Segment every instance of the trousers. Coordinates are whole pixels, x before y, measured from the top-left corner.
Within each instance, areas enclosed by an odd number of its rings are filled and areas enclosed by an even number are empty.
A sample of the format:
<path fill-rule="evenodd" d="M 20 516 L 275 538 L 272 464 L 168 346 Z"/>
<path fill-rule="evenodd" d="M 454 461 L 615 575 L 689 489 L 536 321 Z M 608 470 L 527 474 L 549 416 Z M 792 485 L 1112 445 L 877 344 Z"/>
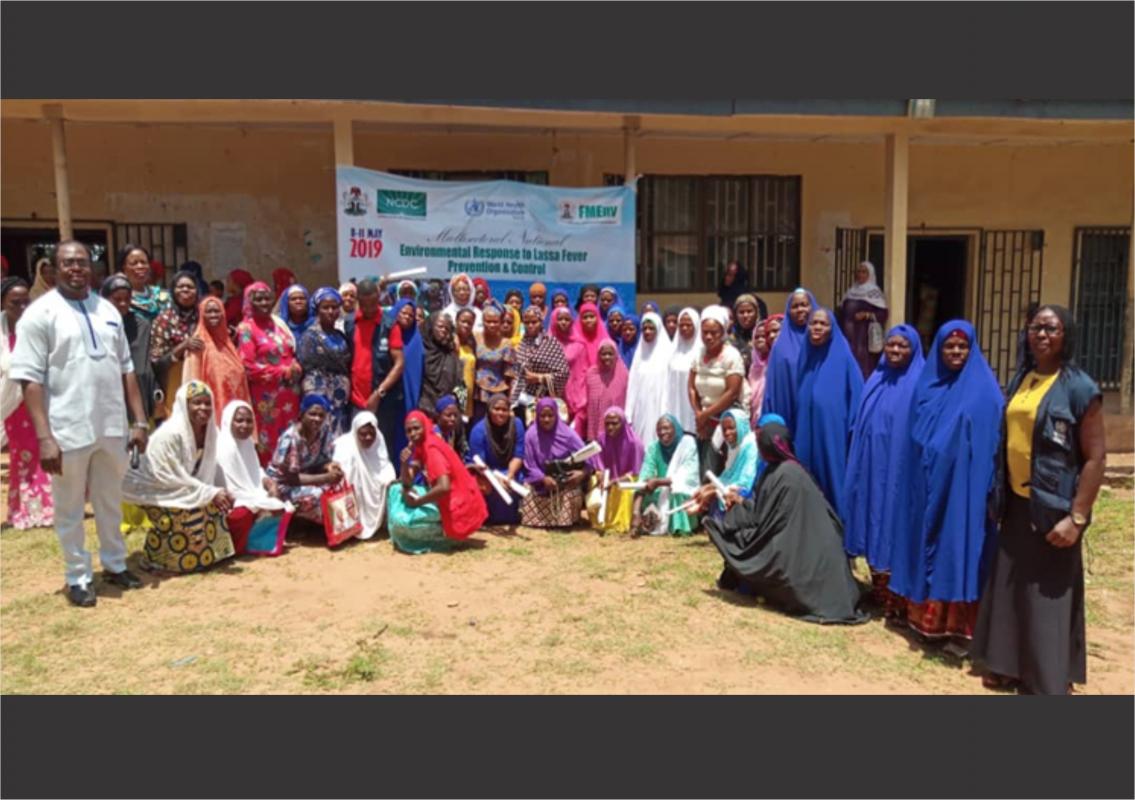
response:
<path fill-rule="evenodd" d="M 86 587 L 93 579 L 91 554 L 85 547 L 84 508 L 88 494 L 94 511 L 100 558 L 103 568 L 112 572 L 120 572 L 126 569 L 126 547 L 120 528 L 122 520 L 122 484 L 128 461 L 125 437 L 103 437 L 92 445 L 62 453 L 62 475 L 52 475 L 52 492 L 55 509 L 55 528 L 63 554 L 66 584 Z"/>

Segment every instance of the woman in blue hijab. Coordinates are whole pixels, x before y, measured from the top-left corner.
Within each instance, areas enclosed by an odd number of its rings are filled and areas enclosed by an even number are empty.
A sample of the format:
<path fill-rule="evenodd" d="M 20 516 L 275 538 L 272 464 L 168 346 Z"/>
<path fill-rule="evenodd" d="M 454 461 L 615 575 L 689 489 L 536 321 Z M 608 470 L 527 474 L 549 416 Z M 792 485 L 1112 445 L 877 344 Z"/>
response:
<path fill-rule="evenodd" d="M 404 414 L 417 409 L 422 390 L 424 366 L 424 345 L 417 321 L 417 307 L 414 299 L 405 298 L 398 301 L 392 308 L 393 325 L 399 326 L 402 342 L 403 360 L 402 383 L 404 398 Z"/>
<path fill-rule="evenodd" d="M 874 601 L 880 606 L 885 603 L 890 570 L 891 544 L 896 533 L 896 513 L 904 480 L 899 461 L 906 438 L 913 392 L 925 362 L 917 329 L 902 323 L 888 331 L 884 350 L 866 384 L 851 430 L 851 443 L 843 489 L 844 545 L 849 557 L 865 557 L 871 573 Z"/>
<path fill-rule="evenodd" d="M 781 416 L 790 432 L 794 433 L 796 413 L 797 369 L 807 332 L 807 323 L 812 311 L 819 307 L 811 291 L 799 287 L 788 299 L 783 322 L 767 361 L 765 397 L 761 413 L 775 413 Z"/>
<path fill-rule="evenodd" d="M 807 338 L 799 356 L 795 430 L 795 444 L 797 457 L 813 476 L 830 505 L 842 519 L 844 515 L 841 498 L 847 464 L 850 430 L 863 388 L 862 374 L 832 312 L 824 308 L 816 308 L 809 317 Z"/>
<path fill-rule="evenodd" d="M 277 314 L 291 332 L 297 346 L 303 334 L 314 324 L 315 318 L 311 311 L 309 293 L 307 289 L 298 284 L 293 284 L 285 289 L 280 296 L 278 304 Z"/>
<path fill-rule="evenodd" d="M 626 312 L 621 305 L 617 305 L 610 308 L 605 316 L 600 318 L 605 322 L 610 338 L 617 343 L 620 339 L 621 335 L 621 326 L 622 322 L 626 316 Z"/>
<path fill-rule="evenodd" d="M 630 370 L 641 335 L 641 323 L 639 317 L 634 314 L 624 314 L 619 330 L 614 338 L 618 346 L 620 356 L 626 366 Z"/>
<path fill-rule="evenodd" d="M 905 619 L 912 629 L 928 638 L 953 638 L 952 651 L 960 655 L 971 638 L 992 537 L 987 531 L 987 499 L 992 483 L 1004 401 L 999 383 L 978 347 L 973 326 L 962 319 L 946 323 L 937 331 L 930 354 L 915 386 L 909 422 L 909 436 L 898 468 L 907 487 L 900 500 L 892 549 L 888 617 Z"/>

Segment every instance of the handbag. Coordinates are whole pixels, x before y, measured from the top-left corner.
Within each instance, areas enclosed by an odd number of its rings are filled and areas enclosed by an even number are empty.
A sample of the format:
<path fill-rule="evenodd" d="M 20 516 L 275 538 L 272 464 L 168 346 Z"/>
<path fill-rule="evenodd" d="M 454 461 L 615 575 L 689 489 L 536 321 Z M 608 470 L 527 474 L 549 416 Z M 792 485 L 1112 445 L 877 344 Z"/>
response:
<path fill-rule="evenodd" d="M 355 490 L 347 482 L 342 482 L 324 492 L 321 500 L 322 514 L 328 547 L 334 547 L 351 538 L 357 537 L 362 531 L 362 524 Z"/>
<path fill-rule="evenodd" d="M 883 352 L 885 339 L 882 325 L 873 318 L 867 329 L 867 348 L 869 353 L 876 354 Z"/>

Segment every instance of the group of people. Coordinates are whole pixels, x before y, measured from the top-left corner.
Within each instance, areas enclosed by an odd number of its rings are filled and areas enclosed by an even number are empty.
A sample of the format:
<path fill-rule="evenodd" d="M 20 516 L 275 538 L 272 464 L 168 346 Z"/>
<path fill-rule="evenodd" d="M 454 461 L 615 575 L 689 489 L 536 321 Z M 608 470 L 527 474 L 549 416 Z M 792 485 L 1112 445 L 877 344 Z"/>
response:
<path fill-rule="evenodd" d="M 240 269 L 228 276 L 228 298 L 214 296 L 192 265 L 175 273 L 167 291 L 154 283 L 147 251 L 127 245 L 99 294 L 90 291 L 90 255 L 79 242 L 63 242 L 55 252 L 55 286 L 29 306 L 30 288 L 17 278 L 4 284 L 4 415 L 14 471 L 9 496 L 20 526 L 51 524 L 52 503 L 73 603 L 94 605 L 90 557 L 82 544 L 82 503 L 89 491 L 108 579 L 128 588 L 139 582 L 126 568 L 120 525 L 145 527 L 144 565 L 165 572 L 192 572 L 241 553 L 278 555 L 294 519 L 326 525 L 328 497 L 351 492 L 367 539 L 384 526 L 397 549 L 413 554 L 449 548 L 488 524 L 562 529 L 585 523 L 601 531 L 688 535 L 704 529 L 724 558 L 719 588 L 757 596 L 818 623 L 857 623 L 868 619 L 848 558 L 864 557 L 872 575 L 872 597 L 885 616 L 931 639 L 947 639 L 986 664 L 988 685 L 1061 692 L 1086 678 L 1080 541 L 1102 478 L 1103 442 L 1098 387 L 1074 364 L 1074 321 L 1062 307 L 1040 306 L 1028 321 L 1025 359 L 1006 401 L 967 321 L 942 325 L 925 357 L 919 332 L 902 323 L 879 336 L 888 314 L 871 265 L 864 263 L 837 314 L 802 288 L 790 294 L 784 313 L 770 315 L 739 264 L 727 265 L 716 306 L 628 309 L 613 286 L 584 285 L 576 296 L 537 283 L 496 300 L 487 282 L 457 274 L 445 286 L 371 278 L 308 292 L 287 269 L 274 272 L 272 287 Z"/>

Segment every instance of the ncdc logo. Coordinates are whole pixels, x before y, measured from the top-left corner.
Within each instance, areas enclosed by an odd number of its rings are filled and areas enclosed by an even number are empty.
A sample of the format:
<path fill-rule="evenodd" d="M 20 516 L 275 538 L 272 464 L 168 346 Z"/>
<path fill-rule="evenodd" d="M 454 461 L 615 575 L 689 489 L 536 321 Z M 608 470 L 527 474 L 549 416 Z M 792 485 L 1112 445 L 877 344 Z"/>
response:
<path fill-rule="evenodd" d="M 471 217 L 477 217 L 483 215 L 485 208 L 485 203 L 473 197 L 464 204 L 464 209 L 467 215 Z"/>

